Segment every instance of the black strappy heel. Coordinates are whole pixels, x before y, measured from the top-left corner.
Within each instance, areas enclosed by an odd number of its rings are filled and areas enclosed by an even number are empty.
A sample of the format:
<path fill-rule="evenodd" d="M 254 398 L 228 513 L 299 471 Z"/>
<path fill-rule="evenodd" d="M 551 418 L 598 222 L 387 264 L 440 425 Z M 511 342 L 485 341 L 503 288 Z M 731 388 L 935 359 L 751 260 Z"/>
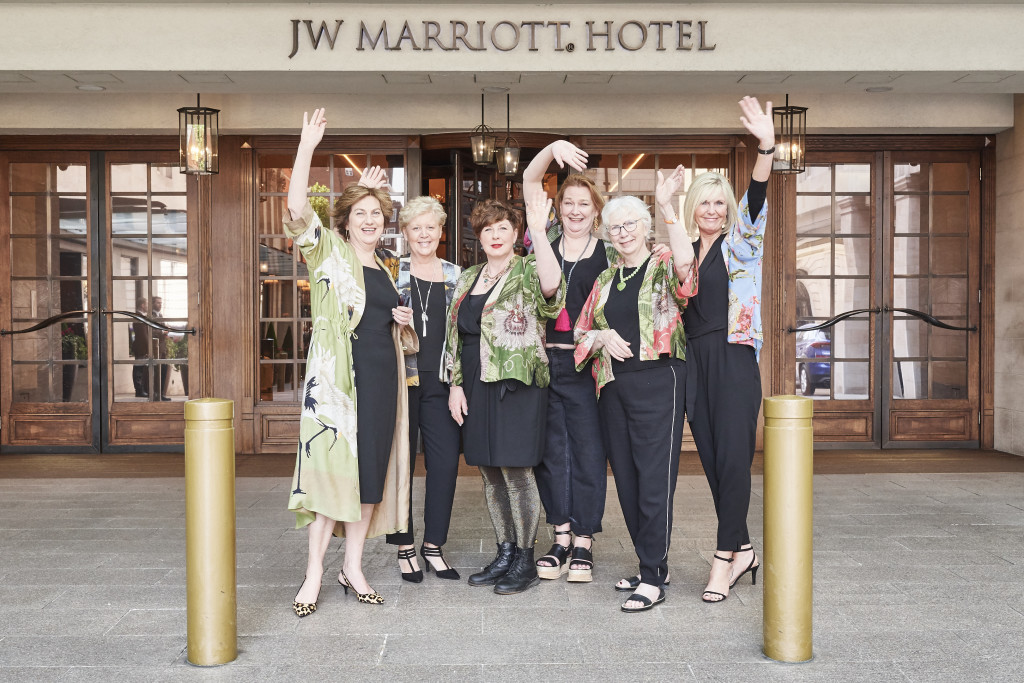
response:
<path fill-rule="evenodd" d="M 402 570 L 401 560 L 405 560 L 410 569 L 412 568 L 412 562 L 416 557 L 416 553 L 414 548 L 408 548 L 403 550 L 399 548 L 397 555 L 399 562 L 399 567 L 401 574 L 403 580 L 414 583 L 418 583 L 423 582 L 424 574 L 420 568 L 413 571 L 406 572 Z"/>
<path fill-rule="evenodd" d="M 760 565 L 759 564 L 756 554 L 752 546 L 747 548 L 741 548 L 738 552 L 745 552 L 749 550 L 754 554 L 748 567 L 735 578 L 730 585 L 730 589 L 734 587 L 739 580 L 747 573 L 751 573 L 752 581 L 752 585 L 756 585 L 756 575 Z"/>
<path fill-rule="evenodd" d="M 707 603 L 720 603 L 727 599 L 728 595 L 715 591 L 705 590 L 702 596 L 702 600 Z M 733 558 L 725 558 L 715 554 L 713 558 L 730 564 L 734 561 Z M 708 599 L 708 595 L 719 596 L 721 597 L 718 599 Z"/>

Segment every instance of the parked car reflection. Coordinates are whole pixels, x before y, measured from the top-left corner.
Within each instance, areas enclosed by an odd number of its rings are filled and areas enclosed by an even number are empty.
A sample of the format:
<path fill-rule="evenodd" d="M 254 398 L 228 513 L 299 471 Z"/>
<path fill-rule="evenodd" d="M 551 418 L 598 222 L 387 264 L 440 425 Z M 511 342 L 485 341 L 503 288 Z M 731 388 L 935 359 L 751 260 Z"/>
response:
<path fill-rule="evenodd" d="M 817 361 L 813 359 L 829 359 L 831 355 L 831 329 L 798 332 L 796 332 L 797 388 L 802 395 L 813 396 L 818 388 L 828 389 L 831 385 L 830 361 Z M 810 321 L 804 321 L 801 325 L 814 324 Z"/>

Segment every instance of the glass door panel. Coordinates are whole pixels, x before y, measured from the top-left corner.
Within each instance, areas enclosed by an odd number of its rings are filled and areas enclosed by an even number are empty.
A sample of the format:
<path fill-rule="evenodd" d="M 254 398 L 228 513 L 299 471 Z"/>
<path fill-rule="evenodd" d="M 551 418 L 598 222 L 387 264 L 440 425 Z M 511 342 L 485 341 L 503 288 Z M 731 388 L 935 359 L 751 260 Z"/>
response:
<path fill-rule="evenodd" d="M 1 272 L 9 273 L 9 298 L 0 319 L 4 330 L 3 392 L 0 408 L 11 419 L 0 443 L 7 445 L 33 445 L 45 434 L 52 444 L 92 447 L 92 370 L 93 330 L 90 303 L 91 284 L 89 247 L 91 236 L 88 157 L 80 154 L 53 155 L 42 159 L 25 154 L 11 154 L 2 159 L 4 220 L 3 230 L 9 246 Z"/>

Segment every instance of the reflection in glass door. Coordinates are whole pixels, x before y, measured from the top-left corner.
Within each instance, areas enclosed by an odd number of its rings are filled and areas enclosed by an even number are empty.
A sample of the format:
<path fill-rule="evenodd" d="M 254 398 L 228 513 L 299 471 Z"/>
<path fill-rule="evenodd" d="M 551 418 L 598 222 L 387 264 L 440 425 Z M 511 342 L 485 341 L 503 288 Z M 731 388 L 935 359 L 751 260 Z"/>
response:
<path fill-rule="evenodd" d="M 106 337 L 104 347 L 106 418 L 103 422 L 103 446 L 126 447 L 148 444 L 179 444 L 183 442 L 183 402 L 189 398 L 189 302 L 186 175 L 180 174 L 176 155 L 107 154 L 106 165 L 106 225 L 110 234 L 104 252 L 105 286 L 100 298 Z"/>
<path fill-rule="evenodd" d="M 977 239 L 979 221 L 977 159 L 967 154 L 919 154 L 907 161 L 889 154 L 848 154 L 823 161 L 814 160 L 796 180 L 796 259 L 793 369 L 796 392 L 816 400 L 815 433 L 818 441 L 872 442 L 876 444 L 951 442 L 967 444 L 977 441 L 977 387 L 966 381 L 977 366 L 976 307 L 970 293 L 977 291 Z"/>

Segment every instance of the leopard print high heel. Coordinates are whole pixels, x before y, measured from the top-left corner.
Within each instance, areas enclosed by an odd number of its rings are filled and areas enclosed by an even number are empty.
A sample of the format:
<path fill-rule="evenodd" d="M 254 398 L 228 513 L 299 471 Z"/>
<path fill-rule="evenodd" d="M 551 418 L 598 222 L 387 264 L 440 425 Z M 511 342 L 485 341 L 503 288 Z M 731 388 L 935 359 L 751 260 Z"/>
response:
<path fill-rule="evenodd" d="M 368 604 L 384 604 L 384 597 L 375 592 L 365 593 L 360 593 L 353 588 L 352 589 L 357 598 L 358 602 Z M 346 596 L 351 585 L 342 568 L 338 583 L 342 585 Z"/>

